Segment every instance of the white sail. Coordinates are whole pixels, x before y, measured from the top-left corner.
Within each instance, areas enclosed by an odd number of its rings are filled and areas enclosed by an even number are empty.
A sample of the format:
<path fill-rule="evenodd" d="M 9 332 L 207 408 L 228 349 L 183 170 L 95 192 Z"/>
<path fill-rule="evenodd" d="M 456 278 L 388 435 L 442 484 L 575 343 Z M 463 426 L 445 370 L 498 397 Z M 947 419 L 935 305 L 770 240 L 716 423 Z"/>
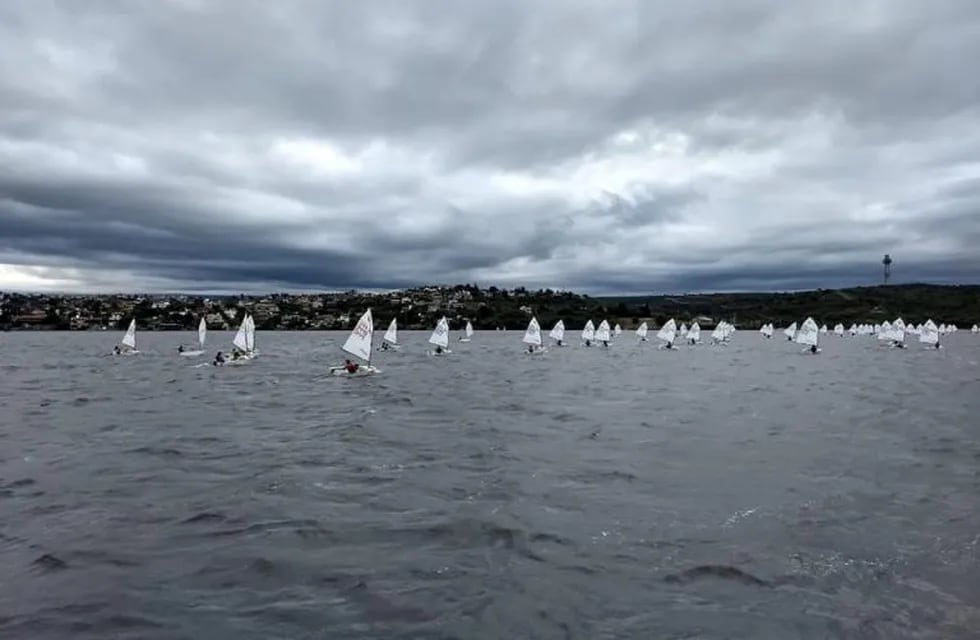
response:
<path fill-rule="evenodd" d="M 977 324 L 973 324 L 971 328 L 971 333 L 975 334 L 980 333 L 980 328 Z"/>
<path fill-rule="evenodd" d="M 122 345 L 134 350 L 136 349 L 136 326 L 135 319 L 132 319 L 124 336 L 121 341 Z"/>
<path fill-rule="evenodd" d="M 919 342 L 926 344 L 935 345 L 939 343 L 939 332 L 938 328 L 930 318 L 922 327 L 919 336 Z"/>
<path fill-rule="evenodd" d="M 795 336 L 795 339 L 797 343 L 807 346 L 817 346 L 818 342 L 819 330 L 814 320 L 808 317 L 799 329 Z"/>
<path fill-rule="evenodd" d="M 720 321 L 716 326 L 712 332 L 711 337 L 714 342 L 723 342 L 727 339 L 727 335 L 724 321 Z"/>
<path fill-rule="evenodd" d="M 360 318 L 342 347 L 342 350 L 369 363 L 371 359 L 373 331 L 374 332 L 372 311 L 369 308 Z"/>
<path fill-rule="evenodd" d="M 828 332 L 828 328 L 826 324 L 820 326 L 819 332 L 822 334 L 827 334 Z"/>
<path fill-rule="evenodd" d="M 582 331 L 582 340 L 585 342 L 589 342 L 594 341 L 595 337 L 595 330 L 594 325 L 591 319 L 587 321 L 587 322 Z"/>
<path fill-rule="evenodd" d="M 771 338 L 775 329 L 771 323 L 766 323 L 768 324 L 763 324 L 759 331 L 763 336 L 767 338 Z"/>
<path fill-rule="evenodd" d="M 845 330 L 843 325 L 839 323 L 835 325 L 834 329 L 834 333 L 838 336 L 844 336 Z"/>
<path fill-rule="evenodd" d="M 549 337 L 559 342 L 563 341 L 565 329 L 564 325 L 563 320 L 559 320 L 554 326 L 549 335 Z"/>
<path fill-rule="evenodd" d="M 250 353 L 255 351 L 255 336 L 256 330 L 253 317 L 249 314 L 247 315 L 245 320 L 247 324 L 245 338 L 246 336 L 247 351 Z"/>
<path fill-rule="evenodd" d="M 877 327 L 877 336 L 879 340 L 891 340 L 892 328 L 890 322 L 886 321 Z"/>
<path fill-rule="evenodd" d="M 648 323 L 644 321 L 640 325 L 636 330 L 637 336 L 642 340 L 646 340 L 648 332 Z"/>
<path fill-rule="evenodd" d="M 617 336 L 621 335 L 622 331 L 621 326 L 617 323 L 614 328 L 614 335 Z"/>
<path fill-rule="evenodd" d="M 853 336 L 857 335 L 859 333 L 859 329 L 856 324 L 852 324 L 848 331 Z"/>
<path fill-rule="evenodd" d="M 383 341 L 388 343 L 392 345 L 398 345 L 397 330 L 397 320 L 398 319 L 394 318 L 389 325 L 386 332 L 383 337 Z"/>
<path fill-rule="evenodd" d="M 687 323 L 682 323 L 679 329 L 679 334 L 683 337 L 687 336 L 689 330 L 686 324 Z"/>
<path fill-rule="evenodd" d="M 472 324 L 468 321 L 465 327 L 465 335 L 467 338 L 471 338 L 474 334 L 474 330 Z"/>
<path fill-rule="evenodd" d="M 526 344 L 537 346 L 541 346 L 542 343 L 540 327 L 538 322 L 534 316 L 529 323 L 522 341 Z"/>
<path fill-rule="evenodd" d="M 429 343 L 444 349 L 448 348 L 449 334 L 449 328 L 447 319 L 443 316 L 438 322 L 434 330 L 429 339 Z"/>
<path fill-rule="evenodd" d="M 248 316 L 246 316 L 241 323 L 233 340 L 233 345 L 242 351 L 248 351 L 248 345 L 246 337 L 248 322 Z"/>
<path fill-rule="evenodd" d="M 595 337 L 597 341 L 604 342 L 608 342 L 610 339 L 610 328 L 609 323 L 605 320 L 603 320 L 598 327 L 595 332 Z"/>
<path fill-rule="evenodd" d="M 893 322 L 891 326 L 890 339 L 897 343 L 904 343 L 906 336 L 906 326 L 902 318 L 899 318 Z"/>
<path fill-rule="evenodd" d="M 797 331 L 797 323 L 794 321 L 789 327 L 784 330 L 784 334 L 789 340 L 793 340 L 795 338 Z"/>
<path fill-rule="evenodd" d="M 657 338 L 669 344 L 673 343 L 676 336 L 676 324 L 673 318 L 672 318 L 661 327 L 657 334 Z"/>
<path fill-rule="evenodd" d="M 205 318 L 202 317 L 199 324 L 198 331 L 198 338 L 199 346 L 203 349 L 205 344 L 207 332 L 207 327 Z"/>
<path fill-rule="evenodd" d="M 693 344 L 700 342 L 701 336 L 701 329 L 698 323 L 694 321 L 688 331 L 687 336 L 690 343 Z"/>

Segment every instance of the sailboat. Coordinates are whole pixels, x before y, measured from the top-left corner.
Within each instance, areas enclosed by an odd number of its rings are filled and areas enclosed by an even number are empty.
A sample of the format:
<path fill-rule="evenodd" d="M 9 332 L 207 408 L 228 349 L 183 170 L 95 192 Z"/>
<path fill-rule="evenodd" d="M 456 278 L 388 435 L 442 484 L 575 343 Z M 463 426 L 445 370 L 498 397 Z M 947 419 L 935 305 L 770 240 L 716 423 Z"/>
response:
<path fill-rule="evenodd" d="M 721 344 L 726 344 L 728 335 L 726 328 L 726 321 L 720 321 L 713 330 L 711 335 L 712 343 L 716 345 Z"/>
<path fill-rule="evenodd" d="M 365 362 L 367 364 L 354 363 L 349 361 L 343 365 L 331 367 L 329 371 L 333 376 L 358 377 L 373 375 L 381 371 L 371 364 L 373 333 L 373 316 L 370 308 L 360 318 L 346 341 L 342 346 L 342 350 Z"/>
<path fill-rule="evenodd" d="M 614 328 L 613 331 L 614 336 L 618 336 L 622 334 L 622 330 L 621 325 L 617 323 Z"/>
<path fill-rule="evenodd" d="M 438 322 L 434 330 L 429 339 L 429 343 L 436 347 L 434 351 L 429 351 L 429 355 L 436 356 L 443 356 L 452 352 L 448 349 L 449 331 L 449 327 L 447 319 L 443 316 Z"/>
<path fill-rule="evenodd" d="M 560 347 L 564 346 L 563 341 L 565 329 L 563 321 L 560 318 L 554 326 L 549 335 L 550 338 L 556 341 L 556 346 Z"/>
<path fill-rule="evenodd" d="M 821 351 L 818 347 L 819 329 L 812 318 L 808 317 L 795 335 L 795 340 L 797 343 L 809 347 L 805 352 L 815 354 Z"/>
<path fill-rule="evenodd" d="M 679 335 L 683 338 L 685 338 L 688 334 L 689 330 L 686 324 L 687 323 L 682 323 L 678 331 Z"/>
<path fill-rule="evenodd" d="M 657 338 L 663 342 L 660 348 L 667 349 L 672 349 L 676 334 L 676 325 L 675 320 L 672 318 L 661 327 L 657 334 Z"/>
<path fill-rule="evenodd" d="M 474 330 L 471 322 L 467 321 L 464 331 L 466 337 L 460 337 L 459 342 L 463 343 L 467 343 L 471 342 L 472 337 L 474 333 Z"/>
<path fill-rule="evenodd" d="M 398 345 L 397 330 L 397 318 L 393 318 L 387 329 L 386 333 L 384 334 L 381 346 L 379 347 L 379 351 L 395 351 L 400 350 L 400 346 Z"/>
<path fill-rule="evenodd" d="M 840 336 L 838 337 L 843 337 L 845 333 L 844 325 L 839 323 L 835 325 L 834 330 L 835 335 Z"/>
<path fill-rule="evenodd" d="M 257 353 L 254 348 L 255 342 L 255 325 L 251 315 L 246 313 L 233 340 L 233 344 L 235 348 L 232 352 L 231 357 L 225 361 L 225 365 L 238 365 L 245 364 L 256 357 Z"/>
<path fill-rule="evenodd" d="M 886 321 L 880 325 L 876 333 L 878 340 L 885 341 L 890 341 L 891 339 L 892 330 L 891 323 Z"/>
<path fill-rule="evenodd" d="M 928 319 L 924 325 L 923 324 L 919 336 L 919 342 L 927 345 L 935 349 L 941 349 L 940 338 L 940 333 L 937 327 L 931 319 Z"/>
<path fill-rule="evenodd" d="M 602 343 L 604 347 L 608 347 L 611 338 L 610 333 L 610 328 L 609 324 L 606 320 L 602 320 L 595 332 L 595 340 Z"/>
<path fill-rule="evenodd" d="M 541 333 L 539 324 L 535 317 L 532 316 L 522 340 L 523 343 L 528 345 L 527 352 L 528 355 L 539 355 L 545 353 L 546 349 L 542 345 Z"/>
<path fill-rule="evenodd" d="M 892 323 L 888 338 L 891 340 L 891 346 L 898 348 L 905 348 L 906 330 L 906 326 L 902 318 L 898 318 Z"/>
<path fill-rule="evenodd" d="M 797 323 L 794 321 L 789 327 L 784 330 L 784 333 L 789 341 L 793 341 L 796 335 L 797 329 Z"/>
<path fill-rule="evenodd" d="M 694 322 L 690 327 L 687 334 L 687 340 L 690 345 L 695 345 L 701 342 L 701 330 L 700 326 L 698 322 Z"/>
<path fill-rule="evenodd" d="M 198 341 L 199 349 L 195 350 L 186 350 L 181 346 L 179 349 L 179 355 L 185 357 L 196 357 L 204 354 L 204 346 L 207 332 L 207 328 L 205 318 L 202 317 L 198 327 Z"/>
<path fill-rule="evenodd" d="M 114 355 L 134 355 L 140 353 L 136 348 L 136 328 L 135 317 L 129 325 L 127 330 L 119 345 L 114 348 Z"/>
<path fill-rule="evenodd" d="M 636 333 L 640 340 L 644 342 L 647 341 L 648 329 L 648 323 L 644 320 L 636 330 Z"/>
<path fill-rule="evenodd" d="M 977 324 L 973 324 L 971 328 L 971 333 L 976 334 L 980 333 L 980 328 Z"/>
<path fill-rule="evenodd" d="M 586 347 L 590 347 L 595 339 L 595 328 L 593 323 L 591 319 L 587 321 L 587 322 L 582 331 L 582 338 L 583 342 Z"/>
<path fill-rule="evenodd" d="M 774 332 L 774 328 L 772 324 L 768 323 L 769 324 L 763 324 L 760 328 L 759 333 L 764 337 L 768 339 L 772 338 Z"/>

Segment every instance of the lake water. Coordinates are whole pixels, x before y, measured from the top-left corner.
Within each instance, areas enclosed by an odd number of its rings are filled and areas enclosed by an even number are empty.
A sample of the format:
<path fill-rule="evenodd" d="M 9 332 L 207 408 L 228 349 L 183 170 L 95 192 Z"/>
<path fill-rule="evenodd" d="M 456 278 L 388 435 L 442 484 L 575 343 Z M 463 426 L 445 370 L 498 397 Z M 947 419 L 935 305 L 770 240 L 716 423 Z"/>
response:
<path fill-rule="evenodd" d="M 121 333 L 6 333 L 0 342 L 0 638 L 294 639 L 399 638 L 519 639 L 724 638 L 977 638 L 980 629 L 980 338 L 962 332 L 948 338 L 943 351 L 887 349 L 870 338 L 824 338 L 820 357 L 803 356 L 798 345 L 744 331 L 726 349 L 708 346 L 665 352 L 623 336 L 610 351 L 569 346 L 535 359 L 521 355 L 520 333 L 481 333 L 446 359 L 425 357 L 426 334 L 403 332 L 404 351 L 377 356 L 383 375 L 359 379 L 324 378 L 325 366 L 337 362 L 345 333 L 258 333 L 261 357 L 244 368 L 193 368 L 173 350 L 193 334 L 139 334 L 142 356 L 106 358 Z M 211 333 L 209 354 L 230 344 L 231 334 Z"/>

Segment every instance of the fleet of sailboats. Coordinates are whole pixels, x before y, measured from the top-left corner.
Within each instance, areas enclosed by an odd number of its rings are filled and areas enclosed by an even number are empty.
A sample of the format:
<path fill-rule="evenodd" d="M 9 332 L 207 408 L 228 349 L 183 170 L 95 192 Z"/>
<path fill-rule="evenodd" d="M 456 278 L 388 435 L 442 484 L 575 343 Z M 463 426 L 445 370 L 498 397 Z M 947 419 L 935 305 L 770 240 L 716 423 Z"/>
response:
<path fill-rule="evenodd" d="M 806 347 L 805 353 L 820 353 L 820 336 L 832 334 L 837 337 L 869 335 L 892 347 L 906 348 L 907 336 L 918 336 L 918 342 L 931 349 L 942 349 L 941 336 L 957 332 L 956 324 L 936 324 L 930 319 L 922 324 L 907 323 L 901 318 L 876 324 L 853 324 L 846 331 L 842 323 L 837 323 L 831 331 L 808 317 L 800 326 L 795 321 L 783 330 L 788 339 Z M 355 359 L 328 369 L 335 376 L 358 377 L 381 373 L 372 363 L 374 328 L 372 312 L 369 308 L 359 319 L 341 349 Z M 217 358 L 213 364 L 243 364 L 255 358 L 258 353 L 255 347 L 255 323 L 251 315 L 246 313 L 233 339 L 234 350 L 229 360 Z M 581 332 L 586 347 L 596 340 L 608 347 L 617 334 L 607 320 L 601 320 L 597 330 L 590 319 Z M 450 330 L 447 318 L 443 315 L 437 323 L 428 341 L 434 348 L 429 355 L 440 356 L 451 353 L 448 347 Z M 532 316 L 522 338 L 528 354 L 539 355 L 547 352 L 537 318 Z M 136 320 L 131 319 L 126 332 L 113 351 L 119 355 L 137 354 L 136 341 Z M 656 333 L 662 348 L 674 349 L 680 330 L 672 317 Z M 400 350 L 397 319 L 392 319 L 377 350 L 391 351 Z M 714 344 L 727 344 L 736 331 L 735 325 L 721 319 L 710 333 Z M 181 356 L 198 356 L 203 354 L 207 336 L 207 324 L 203 316 L 198 323 L 198 350 L 179 349 Z M 680 329 L 686 329 L 681 341 L 693 346 L 701 342 L 701 326 L 694 321 L 689 328 L 683 322 Z M 565 328 L 563 320 L 558 320 L 548 334 L 557 346 L 564 346 Z M 635 332 L 641 343 L 646 341 L 650 330 L 649 322 L 643 321 L 636 327 Z M 775 332 L 772 323 L 764 323 L 758 332 L 767 339 Z M 467 322 L 464 329 L 467 341 L 475 333 L 471 323 Z M 974 334 L 980 333 L 980 328 L 976 324 L 969 330 Z"/>

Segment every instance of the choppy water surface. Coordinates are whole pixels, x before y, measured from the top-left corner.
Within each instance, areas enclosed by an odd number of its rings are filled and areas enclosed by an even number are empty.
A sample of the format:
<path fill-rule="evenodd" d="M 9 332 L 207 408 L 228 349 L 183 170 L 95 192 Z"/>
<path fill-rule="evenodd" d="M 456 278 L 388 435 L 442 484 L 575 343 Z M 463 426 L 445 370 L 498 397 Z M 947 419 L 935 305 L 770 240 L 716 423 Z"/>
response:
<path fill-rule="evenodd" d="M 520 356 L 520 333 L 482 333 L 447 359 L 425 357 L 425 335 L 405 333 L 405 351 L 378 357 L 383 376 L 353 380 L 322 378 L 345 335 L 305 333 L 258 334 L 263 356 L 246 368 L 192 368 L 172 350 L 192 334 L 140 334 L 141 357 L 104 357 L 119 335 L 0 333 L 0 638 L 331 638 L 975 638 L 980 631 L 980 339 L 960 332 L 939 352 L 887 350 L 870 338 L 825 338 L 821 357 L 804 357 L 795 345 L 742 332 L 731 346 L 663 352 L 625 337 L 610 351 L 567 347 L 537 359 Z M 212 347 L 230 344 L 230 335 L 211 334 Z"/>

